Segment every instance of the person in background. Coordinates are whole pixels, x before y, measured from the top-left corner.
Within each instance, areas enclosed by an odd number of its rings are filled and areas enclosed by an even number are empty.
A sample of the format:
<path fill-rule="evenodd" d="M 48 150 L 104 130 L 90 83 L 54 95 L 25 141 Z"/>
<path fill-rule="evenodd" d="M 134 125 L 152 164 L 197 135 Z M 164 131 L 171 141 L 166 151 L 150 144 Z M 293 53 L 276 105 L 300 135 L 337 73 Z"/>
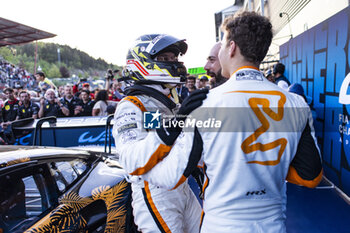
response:
<path fill-rule="evenodd" d="M 31 101 L 31 98 L 28 92 L 26 91 L 21 91 L 19 94 L 20 104 L 17 115 L 17 120 L 22 119 L 28 118 L 32 118 L 36 119 L 38 118 L 39 106 Z"/>
<path fill-rule="evenodd" d="M 222 76 L 221 73 L 221 65 L 218 56 L 221 46 L 221 42 L 217 42 L 212 48 L 207 59 L 207 61 L 204 67 L 207 73 L 207 75 L 211 77 L 210 84 L 211 82 L 211 88 L 214 88 L 226 82 L 227 80 L 227 78 Z"/>
<path fill-rule="evenodd" d="M 273 71 L 275 82 L 277 85 L 278 86 L 285 90 L 288 90 L 288 88 L 291 84 L 288 79 L 284 76 L 285 67 L 284 64 L 280 63 L 279 63 L 275 65 Z"/>
<path fill-rule="evenodd" d="M 266 79 L 273 83 L 275 83 L 275 80 L 274 75 L 273 75 L 271 70 L 269 70 L 271 69 L 267 70 L 266 75 Z"/>
<path fill-rule="evenodd" d="M 90 90 L 90 84 L 88 83 L 83 83 L 82 86 L 82 90 L 88 91 L 90 93 L 89 96 L 92 100 L 96 98 L 95 97 L 94 92 L 93 94 Z"/>
<path fill-rule="evenodd" d="M 33 90 L 28 90 L 27 92 L 29 93 L 30 97 L 30 99 L 34 98 L 38 98 L 39 97 L 37 92 Z"/>
<path fill-rule="evenodd" d="M 16 120 L 18 112 L 19 106 L 19 102 L 14 95 L 14 90 L 11 88 L 7 88 L 3 91 L 6 97 L 3 107 L 1 111 L 0 126 L 0 136 L 4 142 L 8 143 L 9 144 L 13 144 L 15 139 L 14 140 L 11 127 L 11 123 Z"/>
<path fill-rule="evenodd" d="M 18 100 L 19 96 L 19 94 L 22 90 L 22 87 L 18 86 L 14 88 L 13 89 L 14 92 L 13 93 L 16 99 L 17 98 Z"/>
<path fill-rule="evenodd" d="M 6 88 L 4 91 L 5 97 L 6 95 L 6 100 L 3 107 L 2 112 L 3 121 L 2 123 L 2 127 L 5 128 L 13 121 L 16 120 L 18 112 L 19 106 L 19 100 L 15 97 L 14 92 L 15 91 L 11 88 Z"/>
<path fill-rule="evenodd" d="M 108 69 L 106 74 L 106 78 L 105 89 L 107 90 L 108 94 L 108 100 L 113 101 L 120 101 L 122 96 L 121 95 L 117 95 L 119 94 L 118 89 L 118 81 L 114 78 L 119 74 L 119 70 L 117 69 L 113 71 L 110 69 Z"/>
<path fill-rule="evenodd" d="M 100 91 L 100 88 L 95 88 L 92 93 L 93 93 L 94 97 L 93 99 L 95 100 L 96 97 L 98 92 Z"/>
<path fill-rule="evenodd" d="M 196 91 L 196 85 L 195 87 L 196 81 L 196 77 L 194 76 L 189 76 L 186 78 L 186 82 L 185 85 L 188 90 L 188 92 L 189 94 L 193 92 L 195 89 Z"/>
<path fill-rule="evenodd" d="M 289 92 L 294 93 L 300 96 L 304 99 L 306 103 L 308 103 L 304 90 L 304 89 L 301 84 L 297 83 L 293 83 L 295 84 L 290 85 L 288 89 Z"/>
<path fill-rule="evenodd" d="M 92 116 L 92 111 L 95 103 L 90 97 L 90 92 L 87 90 L 82 90 L 80 94 L 81 104 L 82 105 L 78 105 L 76 109 L 75 108 L 76 114 L 74 115 L 81 116 Z"/>
<path fill-rule="evenodd" d="M 56 97 L 55 91 L 52 89 L 48 89 L 45 94 L 45 97 L 41 97 L 40 102 L 40 107 L 38 115 L 39 115 L 39 118 L 47 117 L 51 116 L 62 117 L 65 115 L 62 112 L 63 105 L 60 100 L 60 99 Z"/>
<path fill-rule="evenodd" d="M 92 116 L 106 116 L 108 115 L 107 111 L 108 101 L 107 103 L 108 98 L 108 94 L 106 90 L 100 90 L 97 94 L 95 100 L 95 104 L 92 111 Z"/>
<path fill-rule="evenodd" d="M 108 99 L 112 101 L 119 101 L 124 97 L 125 97 L 121 88 L 121 83 L 120 83 L 116 80 L 114 80 L 109 91 L 109 97 Z"/>
<path fill-rule="evenodd" d="M 77 115 L 80 111 L 75 109 L 77 108 L 81 109 L 81 100 L 73 95 L 73 91 L 72 86 L 68 85 L 67 84 L 64 88 L 64 95 L 61 99 L 62 106 L 61 109 L 64 115 L 68 117 L 73 117 Z"/>
<path fill-rule="evenodd" d="M 76 95 L 76 93 L 80 92 L 81 88 L 82 88 L 82 84 L 88 80 L 84 78 L 83 79 L 79 79 L 79 81 L 75 84 L 72 86 L 73 94 L 78 97 L 79 97 L 79 94 Z"/>
<path fill-rule="evenodd" d="M 64 95 L 64 86 L 59 86 L 58 89 L 58 97 L 63 97 Z"/>
<path fill-rule="evenodd" d="M 204 88 L 208 88 L 209 90 L 209 81 L 208 76 L 207 78 L 204 74 L 199 80 L 198 87 L 198 89 Z"/>
<path fill-rule="evenodd" d="M 35 75 L 37 82 L 38 80 L 38 85 L 41 91 L 41 94 L 44 95 L 45 95 L 45 92 L 50 88 L 56 91 L 57 89 L 57 88 L 53 83 L 52 81 L 47 78 L 43 72 L 37 72 Z"/>
<path fill-rule="evenodd" d="M 186 81 L 185 85 L 181 84 L 178 85 L 177 90 L 178 95 L 180 96 L 182 100 L 183 100 L 190 95 L 189 94 L 195 90 L 196 90 L 196 86 L 195 85 L 196 81 L 196 77 L 194 76 L 188 76 L 187 78 L 186 76 Z"/>

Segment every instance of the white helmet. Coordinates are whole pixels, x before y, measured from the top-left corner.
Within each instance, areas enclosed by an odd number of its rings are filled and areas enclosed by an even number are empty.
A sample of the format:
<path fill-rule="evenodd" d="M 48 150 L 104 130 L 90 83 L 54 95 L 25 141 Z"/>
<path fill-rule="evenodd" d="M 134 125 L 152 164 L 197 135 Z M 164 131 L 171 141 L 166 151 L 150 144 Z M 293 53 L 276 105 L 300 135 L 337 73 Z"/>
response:
<path fill-rule="evenodd" d="M 187 71 L 182 62 L 174 61 L 156 61 L 155 58 L 160 54 L 166 52 L 173 52 L 176 57 L 180 54 L 185 54 L 187 50 L 187 45 L 184 40 L 181 40 L 166 34 L 152 34 L 148 35 L 143 35 L 137 39 L 134 46 L 128 50 L 126 65 L 123 71 L 123 79 L 131 79 L 141 84 L 152 84 L 181 83 L 185 82 Z"/>

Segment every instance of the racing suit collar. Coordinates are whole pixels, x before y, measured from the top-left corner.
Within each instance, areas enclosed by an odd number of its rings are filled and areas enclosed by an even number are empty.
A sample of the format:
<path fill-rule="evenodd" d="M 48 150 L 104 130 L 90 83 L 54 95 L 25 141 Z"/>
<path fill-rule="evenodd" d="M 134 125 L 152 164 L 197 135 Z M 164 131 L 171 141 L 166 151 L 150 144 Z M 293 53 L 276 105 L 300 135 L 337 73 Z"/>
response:
<path fill-rule="evenodd" d="M 229 79 L 228 81 L 232 82 L 241 81 L 264 81 L 265 77 L 264 79 L 263 73 L 256 67 L 252 66 L 242 66 L 234 72 L 233 73 Z"/>
<path fill-rule="evenodd" d="M 232 78 L 239 70 L 246 69 L 253 69 L 259 71 L 259 69 L 257 67 L 253 66 L 241 66 L 241 67 L 234 71 L 231 75 Z"/>

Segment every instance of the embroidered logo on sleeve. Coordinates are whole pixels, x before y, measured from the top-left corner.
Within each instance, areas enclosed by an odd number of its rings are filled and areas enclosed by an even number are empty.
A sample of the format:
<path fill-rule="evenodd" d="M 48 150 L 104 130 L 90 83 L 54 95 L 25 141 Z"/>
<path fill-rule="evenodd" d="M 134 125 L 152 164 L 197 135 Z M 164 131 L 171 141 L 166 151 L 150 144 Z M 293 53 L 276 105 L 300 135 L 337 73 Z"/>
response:
<path fill-rule="evenodd" d="M 121 133 L 125 131 L 130 129 L 137 128 L 137 124 L 135 123 L 129 123 L 131 124 L 127 124 L 122 126 L 117 129 L 118 133 Z"/>

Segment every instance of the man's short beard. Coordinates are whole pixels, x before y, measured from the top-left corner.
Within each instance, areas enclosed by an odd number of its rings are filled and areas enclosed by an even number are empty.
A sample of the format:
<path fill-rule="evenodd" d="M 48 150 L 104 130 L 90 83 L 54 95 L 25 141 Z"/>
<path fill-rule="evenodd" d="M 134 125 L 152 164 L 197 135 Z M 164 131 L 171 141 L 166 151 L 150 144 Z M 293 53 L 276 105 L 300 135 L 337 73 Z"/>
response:
<path fill-rule="evenodd" d="M 221 85 L 227 81 L 229 79 L 221 75 L 221 73 L 222 69 L 219 69 L 217 73 L 209 72 L 206 73 L 212 77 L 215 77 L 215 82 L 214 87 L 220 86 Z"/>
<path fill-rule="evenodd" d="M 216 81 L 218 84 L 219 85 L 223 84 L 224 83 L 229 79 L 227 78 L 223 76 L 222 77 L 221 71 L 222 73 L 222 69 L 220 69 L 216 75 Z"/>

